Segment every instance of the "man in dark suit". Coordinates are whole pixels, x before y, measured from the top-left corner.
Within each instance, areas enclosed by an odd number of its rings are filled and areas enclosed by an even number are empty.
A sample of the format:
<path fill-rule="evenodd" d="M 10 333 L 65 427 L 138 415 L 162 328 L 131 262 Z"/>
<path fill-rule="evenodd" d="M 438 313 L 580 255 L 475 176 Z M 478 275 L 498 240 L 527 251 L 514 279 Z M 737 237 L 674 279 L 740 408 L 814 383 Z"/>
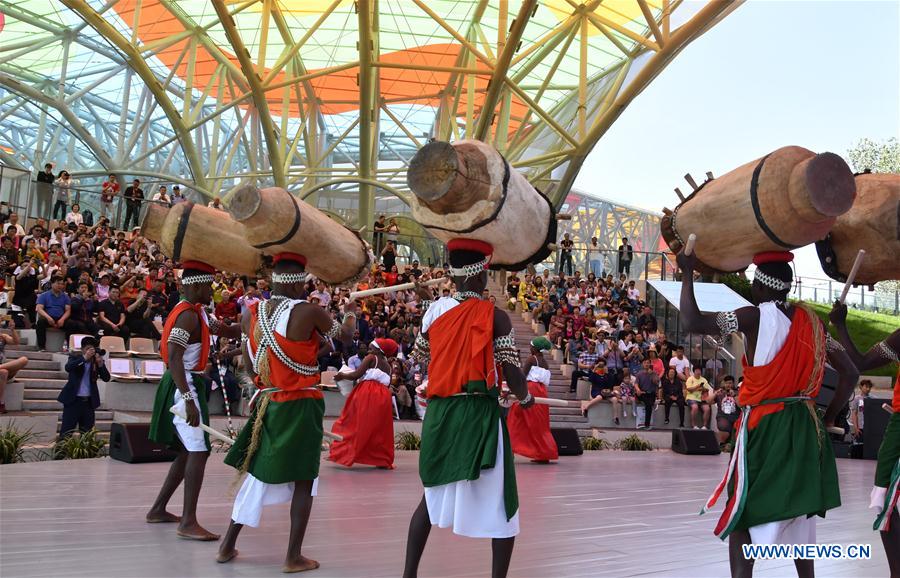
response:
<path fill-rule="evenodd" d="M 109 381 L 111 377 L 102 357 L 98 351 L 97 342 L 93 337 L 84 337 L 81 343 L 81 352 L 71 354 L 65 368 L 68 375 L 68 379 L 57 400 L 64 405 L 60 438 L 65 437 L 77 428 L 80 432 L 86 432 L 93 428 L 95 423 L 95 409 L 101 405 L 97 381 L 98 377 L 104 381 Z"/>

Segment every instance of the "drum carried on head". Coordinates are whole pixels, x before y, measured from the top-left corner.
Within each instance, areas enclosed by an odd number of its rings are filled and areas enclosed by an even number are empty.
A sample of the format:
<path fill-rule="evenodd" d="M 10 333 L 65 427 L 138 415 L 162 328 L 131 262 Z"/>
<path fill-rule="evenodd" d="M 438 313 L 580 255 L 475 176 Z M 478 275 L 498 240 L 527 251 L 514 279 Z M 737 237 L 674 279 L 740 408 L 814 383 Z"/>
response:
<path fill-rule="evenodd" d="M 150 204 L 141 226 L 142 235 L 158 243 L 163 253 L 175 261 L 197 260 L 207 263 L 219 270 L 242 275 L 256 275 L 263 267 L 262 253 L 250 245 L 245 238 L 243 226 L 225 212 L 187 201 L 168 208 L 155 204 Z"/>
<path fill-rule="evenodd" d="M 900 174 L 881 174 L 863 173 L 856 175 L 857 197 L 851 210 L 838 217 L 827 238 L 816 243 L 817 252 L 824 272 L 837 281 L 845 282 L 859 250 L 866 250 L 866 257 L 861 263 L 854 282 L 861 285 L 871 285 L 880 281 L 900 279 L 900 198 Z"/>
<path fill-rule="evenodd" d="M 247 242 L 257 250 L 272 255 L 282 252 L 303 255 L 306 259 L 306 270 L 320 280 L 331 285 L 351 284 L 359 280 L 368 272 L 373 258 L 368 246 L 357 233 L 336 222 L 320 210 L 298 199 L 283 188 L 275 187 L 261 189 L 247 185 L 235 192 L 230 201 L 229 209 L 236 220 L 242 224 Z"/>
<path fill-rule="evenodd" d="M 491 269 L 520 270 L 549 256 L 556 236 L 556 214 L 551 202 L 508 163 L 498 151 L 489 145 L 477 140 L 464 140 L 453 143 L 437 141 L 427 144 L 418 151 L 410 163 L 406 181 L 414 194 L 410 203 L 414 219 L 444 243 L 454 239 L 465 238 L 485 242 L 493 246 L 493 255 L 490 264 Z"/>
<path fill-rule="evenodd" d="M 851 170 L 841 157 L 832 153 L 816 154 L 802 147 L 788 145 L 717 178 L 708 180 L 673 210 L 665 209 L 660 230 L 669 247 L 676 253 L 682 250 L 689 234 L 697 234 L 697 270 L 708 273 L 741 271 L 746 268 L 758 253 L 796 249 L 824 238 L 839 216 L 850 210 L 856 195 L 856 184 Z"/>

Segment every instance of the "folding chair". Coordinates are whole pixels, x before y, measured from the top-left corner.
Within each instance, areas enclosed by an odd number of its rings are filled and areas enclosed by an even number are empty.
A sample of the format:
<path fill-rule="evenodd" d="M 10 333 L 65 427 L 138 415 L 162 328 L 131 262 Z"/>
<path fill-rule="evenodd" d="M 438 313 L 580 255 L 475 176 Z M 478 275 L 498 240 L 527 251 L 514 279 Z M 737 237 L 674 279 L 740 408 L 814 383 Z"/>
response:
<path fill-rule="evenodd" d="M 144 360 L 141 365 L 141 370 L 142 376 L 145 381 L 159 381 L 165 371 L 165 366 L 162 360 Z"/>
<path fill-rule="evenodd" d="M 86 337 L 91 337 L 86 334 L 72 334 L 69 338 L 68 345 L 69 351 L 72 352 L 76 351 L 80 349 L 82 340 Z"/>
<path fill-rule="evenodd" d="M 159 358 L 159 354 L 157 353 L 153 339 L 137 337 L 132 337 L 130 341 L 131 354 L 136 357 L 141 358 L 146 358 L 150 359 Z"/>
<path fill-rule="evenodd" d="M 125 347 L 124 338 L 117 336 L 103 336 L 100 340 L 100 348 L 106 350 L 110 357 L 128 357 L 130 353 Z"/>
<path fill-rule="evenodd" d="M 132 360 L 125 358 L 110 358 L 109 363 L 109 371 L 113 381 L 120 382 L 141 382 L 143 378 L 139 375 L 133 374 Z"/>

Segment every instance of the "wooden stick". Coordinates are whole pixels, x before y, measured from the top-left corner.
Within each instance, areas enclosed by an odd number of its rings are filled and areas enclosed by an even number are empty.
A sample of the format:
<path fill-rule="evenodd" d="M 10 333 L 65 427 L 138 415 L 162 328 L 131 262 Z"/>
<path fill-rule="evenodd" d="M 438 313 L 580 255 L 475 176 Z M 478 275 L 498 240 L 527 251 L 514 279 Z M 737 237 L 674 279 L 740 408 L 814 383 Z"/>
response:
<path fill-rule="evenodd" d="M 233 445 L 234 440 L 225 434 L 206 425 L 201 422 L 199 428 L 210 435 L 210 436 L 230 445 Z M 328 431 L 324 431 L 322 435 L 335 441 L 343 441 L 343 437 Z M 173 414 L 187 421 L 187 418 L 185 414 L 178 412 L 174 405 L 168 410 Z"/>
<path fill-rule="evenodd" d="M 825 428 L 828 433 L 830 433 L 839 435 L 843 435 L 846 433 L 844 428 L 839 427 L 835 426 L 829 426 Z"/>
<path fill-rule="evenodd" d="M 683 204 L 684 201 L 685 203 L 686 198 L 685 197 L 678 187 L 675 187 L 674 190 L 677 195 Z"/>
<path fill-rule="evenodd" d="M 690 256 L 693 253 L 697 237 L 692 232 L 689 236 L 683 251 L 686 256 Z"/>
<path fill-rule="evenodd" d="M 534 397 L 534 404 L 545 405 L 555 407 L 580 407 L 580 402 L 571 402 L 567 400 L 539 397 Z M 510 393 L 507 397 L 513 401 L 518 399 L 515 395 Z"/>
<path fill-rule="evenodd" d="M 366 290 L 351 292 L 349 296 L 350 300 L 355 300 L 359 298 L 364 297 L 383 294 L 391 292 L 416 288 L 416 283 L 406 283 L 392 286 L 376 288 Z M 441 284 L 446 282 L 450 278 L 444 277 L 432 279 L 420 284 L 427 287 Z"/>
<path fill-rule="evenodd" d="M 865 250 L 860 249 L 848 276 L 840 298 L 840 303 L 844 303 L 848 293 L 852 286 L 860 266 L 866 254 Z"/>
<path fill-rule="evenodd" d="M 713 180 L 714 178 L 714 176 L 712 172 L 711 171 L 707 171 L 706 174 L 707 179 L 709 180 Z"/>
<path fill-rule="evenodd" d="M 693 190 L 695 191 L 699 188 L 694 179 L 689 172 L 684 177 L 687 182 L 691 185 Z"/>
<path fill-rule="evenodd" d="M 573 214 L 558 213 L 556 216 L 557 221 L 558 220 L 572 220 L 573 218 Z"/>
<path fill-rule="evenodd" d="M 234 443 L 233 439 L 225 434 L 208 426 L 201 421 L 198 427 L 211 436 L 230 445 Z M 178 411 L 174 405 L 169 410 L 172 414 L 186 421 L 188 420 L 185 414 Z"/>

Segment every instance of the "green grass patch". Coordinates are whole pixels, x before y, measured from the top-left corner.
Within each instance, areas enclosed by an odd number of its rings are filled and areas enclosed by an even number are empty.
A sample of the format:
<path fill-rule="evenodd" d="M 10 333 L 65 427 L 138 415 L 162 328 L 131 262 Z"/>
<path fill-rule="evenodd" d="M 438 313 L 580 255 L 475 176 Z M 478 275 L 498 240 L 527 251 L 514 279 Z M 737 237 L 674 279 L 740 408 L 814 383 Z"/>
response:
<path fill-rule="evenodd" d="M 847 324 L 848 330 L 857 348 L 862 352 L 866 351 L 878 342 L 884 339 L 900 327 L 900 317 L 848 308 Z M 809 307 L 828 325 L 828 315 L 831 310 L 831 305 L 815 303 L 804 303 Z M 896 375 L 896 367 L 894 363 L 866 373 L 867 375 L 886 376 L 892 377 Z M 836 336 L 835 328 L 829 325 L 829 331 Z"/>

